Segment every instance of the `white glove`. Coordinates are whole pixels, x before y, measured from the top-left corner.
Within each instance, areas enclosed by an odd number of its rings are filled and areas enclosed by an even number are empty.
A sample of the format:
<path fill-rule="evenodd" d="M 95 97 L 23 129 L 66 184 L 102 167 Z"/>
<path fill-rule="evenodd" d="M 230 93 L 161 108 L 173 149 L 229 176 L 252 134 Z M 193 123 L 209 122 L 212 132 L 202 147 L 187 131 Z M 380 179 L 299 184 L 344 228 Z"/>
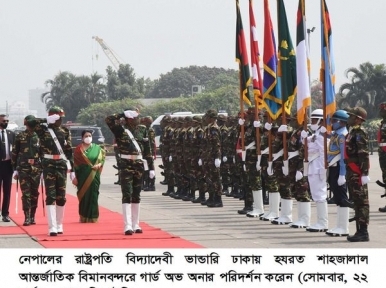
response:
<path fill-rule="evenodd" d="M 339 175 L 338 180 L 337 182 L 339 186 L 341 186 L 345 184 L 346 183 L 346 179 L 344 175 Z"/>
<path fill-rule="evenodd" d="M 48 115 L 47 120 L 46 118 L 48 124 L 52 124 L 55 123 L 59 118 L 60 120 L 60 116 L 58 114 L 54 114 L 49 116 Z"/>
<path fill-rule="evenodd" d="M 370 177 L 368 176 L 361 176 L 361 181 L 362 185 L 365 185 L 369 183 L 370 179 Z"/>
<path fill-rule="evenodd" d="M 41 173 L 40 178 L 41 181 L 44 181 L 44 177 L 43 173 Z"/>
<path fill-rule="evenodd" d="M 288 160 L 284 160 L 283 163 L 282 172 L 283 170 L 283 175 L 286 176 L 289 174 L 289 164 Z"/>
<path fill-rule="evenodd" d="M 155 177 L 155 171 L 154 170 L 150 170 L 149 173 L 149 178 L 152 179 Z"/>
<path fill-rule="evenodd" d="M 198 161 L 198 165 L 201 166 L 202 166 L 202 160 L 200 158 Z"/>
<path fill-rule="evenodd" d="M 258 159 L 256 163 L 256 170 L 259 171 L 261 170 L 261 165 L 260 167 L 261 163 L 260 165 L 261 161 L 261 155 L 258 155 Z"/>
<path fill-rule="evenodd" d="M 264 126 L 265 129 L 269 131 L 270 129 L 271 131 L 272 125 L 272 124 L 268 122 L 266 122 Z"/>
<path fill-rule="evenodd" d="M 269 161 L 268 164 L 267 173 L 270 177 L 271 176 L 273 175 L 272 162 L 273 161 Z"/>
<path fill-rule="evenodd" d="M 225 155 L 222 159 L 222 160 L 224 163 L 227 162 L 227 157 Z"/>
<path fill-rule="evenodd" d="M 261 126 L 261 122 L 259 121 L 254 121 L 253 124 L 255 128 L 260 128 Z"/>
<path fill-rule="evenodd" d="M 13 173 L 13 177 L 12 175 L 13 179 L 16 179 L 14 180 L 18 179 L 18 172 L 16 169 Z"/>
<path fill-rule="evenodd" d="M 171 161 L 172 163 L 172 156 L 170 155 L 168 159 L 170 163 Z"/>
<path fill-rule="evenodd" d="M 303 130 L 301 132 L 301 136 L 303 139 L 308 137 L 308 135 L 307 131 Z"/>
<path fill-rule="evenodd" d="M 245 119 L 239 118 L 238 123 L 240 126 L 244 125 L 245 121 Z"/>
<path fill-rule="evenodd" d="M 322 126 L 320 128 L 320 132 L 322 133 L 326 133 L 327 131 L 326 127 Z"/>
<path fill-rule="evenodd" d="M 282 125 L 278 128 L 278 132 L 288 132 L 288 126 L 283 124 L 284 125 Z"/>
<path fill-rule="evenodd" d="M 221 164 L 221 160 L 218 158 L 216 158 L 214 162 L 215 166 L 218 168 L 219 168 Z"/>
<path fill-rule="evenodd" d="M 243 164 L 243 170 L 246 172 L 247 171 L 246 166 L 247 165 Z"/>
<path fill-rule="evenodd" d="M 237 157 L 233 157 L 233 161 L 234 165 L 236 162 L 235 158 Z"/>
<path fill-rule="evenodd" d="M 296 171 L 296 173 L 295 178 L 296 182 L 302 179 L 303 177 L 303 173 L 300 171 Z"/>
<path fill-rule="evenodd" d="M 321 180 L 326 180 L 327 176 L 327 172 L 326 169 L 322 168 L 324 169 L 320 169 L 319 174 L 320 181 Z"/>
<path fill-rule="evenodd" d="M 75 179 L 76 178 L 75 173 L 76 172 L 70 172 L 70 177 L 71 181 Z"/>

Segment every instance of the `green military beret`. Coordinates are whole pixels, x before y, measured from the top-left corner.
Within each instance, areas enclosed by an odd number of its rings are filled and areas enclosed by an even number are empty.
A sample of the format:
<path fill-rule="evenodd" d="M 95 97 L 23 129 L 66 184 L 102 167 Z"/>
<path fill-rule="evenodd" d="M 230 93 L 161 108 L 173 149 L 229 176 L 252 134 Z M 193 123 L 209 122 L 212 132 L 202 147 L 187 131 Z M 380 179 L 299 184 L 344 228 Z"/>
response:
<path fill-rule="evenodd" d="M 48 114 L 50 116 L 56 114 L 60 116 L 61 117 L 65 117 L 65 113 L 63 109 L 58 106 L 54 106 L 49 109 Z"/>
<path fill-rule="evenodd" d="M 26 125 L 32 127 L 36 126 L 37 123 L 36 120 L 35 116 L 31 115 L 29 115 L 25 117 L 24 120 L 24 125 Z"/>

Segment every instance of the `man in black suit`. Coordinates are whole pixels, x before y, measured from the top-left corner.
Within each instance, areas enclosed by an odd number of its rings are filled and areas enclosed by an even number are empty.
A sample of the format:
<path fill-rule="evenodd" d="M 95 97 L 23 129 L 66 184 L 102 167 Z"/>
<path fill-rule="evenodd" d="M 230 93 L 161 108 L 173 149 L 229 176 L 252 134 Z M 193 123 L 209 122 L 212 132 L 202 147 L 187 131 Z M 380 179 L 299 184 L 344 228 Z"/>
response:
<path fill-rule="evenodd" d="M 12 146 L 14 142 L 15 135 L 13 131 L 7 130 L 9 119 L 8 121 L 8 116 L 4 114 L 0 114 L 0 177 L 0 200 L 2 200 L 1 204 L 1 213 L 3 222 L 10 222 L 9 213 L 10 200 L 12 180 L 13 169 L 11 163 L 11 156 Z"/>

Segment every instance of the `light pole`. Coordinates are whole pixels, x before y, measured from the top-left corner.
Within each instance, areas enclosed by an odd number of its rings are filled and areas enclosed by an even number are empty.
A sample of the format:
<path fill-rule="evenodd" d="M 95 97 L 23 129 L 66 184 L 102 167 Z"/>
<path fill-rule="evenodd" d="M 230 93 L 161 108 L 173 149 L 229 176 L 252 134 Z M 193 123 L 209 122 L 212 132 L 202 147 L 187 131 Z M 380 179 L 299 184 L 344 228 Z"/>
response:
<path fill-rule="evenodd" d="M 307 38 L 308 46 L 308 53 L 310 53 L 310 36 L 311 32 L 314 32 L 316 28 L 314 27 L 310 28 L 312 29 L 307 28 L 307 32 L 308 36 Z M 309 68 L 309 79 L 310 95 L 311 93 L 311 67 L 307 67 Z M 311 115 L 312 111 L 312 101 L 309 107 L 309 115 Z M 309 65 L 311 65 L 310 63 Z"/>

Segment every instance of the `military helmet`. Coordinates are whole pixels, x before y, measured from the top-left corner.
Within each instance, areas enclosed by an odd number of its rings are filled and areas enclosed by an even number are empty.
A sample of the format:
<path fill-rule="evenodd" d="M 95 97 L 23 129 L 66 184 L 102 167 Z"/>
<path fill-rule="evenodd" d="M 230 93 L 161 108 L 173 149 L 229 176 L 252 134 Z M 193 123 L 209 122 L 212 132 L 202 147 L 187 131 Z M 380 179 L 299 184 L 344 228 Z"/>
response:
<path fill-rule="evenodd" d="M 338 110 L 332 115 L 332 119 L 334 119 L 340 121 L 347 122 L 347 121 L 349 117 L 348 113 L 346 112 L 348 111 L 342 110 Z"/>
<path fill-rule="evenodd" d="M 146 126 L 146 124 L 150 125 L 153 121 L 153 118 L 151 116 L 148 116 L 141 118 L 141 123 L 145 124 Z"/>
<path fill-rule="evenodd" d="M 192 121 L 192 117 L 190 116 L 185 116 L 184 121 L 185 119 L 185 123 L 187 123 Z"/>
<path fill-rule="evenodd" d="M 35 116 L 31 115 L 29 115 L 25 117 L 24 120 L 24 125 L 26 125 L 30 127 L 35 127 L 37 123 Z"/>
<path fill-rule="evenodd" d="M 205 114 L 206 117 L 213 118 L 217 118 L 218 114 L 218 112 L 214 109 L 209 109 Z"/>
<path fill-rule="evenodd" d="M 323 119 L 323 110 L 321 109 L 316 109 L 312 111 L 311 116 L 310 118 Z"/>
<path fill-rule="evenodd" d="M 367 112 L 364 108 L 360 107 L 354 107 L 350 112 L 346 112 L 350 115 L 353 115 L 365 121 L 366 121 L 367 116 Z"/>
<path fill-rule="evenodd" d="M 202 121 L 202 117 L 197 115 L 195 115 L 194 117 L 193 115 L 192 121 L 194 122 L 201 123 Z"/>
<path fill-rule="evenodd" d="M 57 106 L 54 106 L 50 108 L 48 112 L 48 116 L 55 115 L 55 114 L 60 116 L 61 117 L 65 117 L 65 113 L 63 109 Z"/>
<path fill-rule="evenodd" d="M 217 120 L 220 121 L 226 122 L 225 121 L 227 120 L 227 116 L 226 116 L 222 114 L 220 114 L 219 116 L 218 114 Z"/>

